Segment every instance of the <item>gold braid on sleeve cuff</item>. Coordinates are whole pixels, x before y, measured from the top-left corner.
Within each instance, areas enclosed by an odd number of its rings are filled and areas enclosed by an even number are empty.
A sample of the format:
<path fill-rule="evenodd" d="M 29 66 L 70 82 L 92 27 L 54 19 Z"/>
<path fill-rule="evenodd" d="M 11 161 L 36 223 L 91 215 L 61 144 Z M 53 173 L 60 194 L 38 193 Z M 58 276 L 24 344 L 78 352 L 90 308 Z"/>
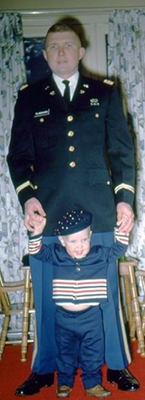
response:
<path fill-rule="evenodd" d="M 18 195 L 21 191 L 27 187 L 31 187 L 34 191 L 35 190 L 37 189 L 37 186 L 35 186 L 29 181 L 27 181 L 17 187 L 16 190 L 16 194 Z"/>
<path fill-rule="evenodd" d="M 114 190 L 115 194 L 116 194 L 121 190 L 123 189 L 131 191 L 133 193 L 135 193 L 135 190 L 133 186 L 123 183 L 119 184 L 121 185 L 116 186 Z"/>

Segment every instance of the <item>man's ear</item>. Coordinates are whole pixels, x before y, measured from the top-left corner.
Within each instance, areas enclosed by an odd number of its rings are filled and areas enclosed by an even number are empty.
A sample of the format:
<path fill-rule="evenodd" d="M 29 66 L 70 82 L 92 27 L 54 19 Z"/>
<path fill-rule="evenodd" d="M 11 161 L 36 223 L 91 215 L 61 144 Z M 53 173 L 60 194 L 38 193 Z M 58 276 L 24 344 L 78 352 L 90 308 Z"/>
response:
<path fill-rule="evenodd" d="M 47 57 L 46 52 L 47 51 L 43 50 L 43 55 L 45 60 L 47 61 Z"/>
<path fill-rule="evenodd" d="M 65 242 L 62 236 L 58 236 L 58 238 L 61 243 L 64 248 L 65 246 Z"/>
<path fill-rule="evenodd" d="M 84 47 L 80 47 L 79 52 L 79 60 L 80 60 L 84 57 L 85 53 L 85 48 Z"/>

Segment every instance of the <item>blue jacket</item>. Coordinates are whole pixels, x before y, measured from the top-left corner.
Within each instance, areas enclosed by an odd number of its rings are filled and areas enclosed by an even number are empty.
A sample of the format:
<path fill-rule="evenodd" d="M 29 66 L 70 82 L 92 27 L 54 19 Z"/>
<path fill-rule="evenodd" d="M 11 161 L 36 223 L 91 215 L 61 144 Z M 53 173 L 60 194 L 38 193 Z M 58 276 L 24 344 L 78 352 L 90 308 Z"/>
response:
<path fill-rule="evenodd" d="M 71 257 L 61 245 L 54 243 L 48 246 L 43 244 L 41 248 L 42 237 L 38 236 L 29 240 L 29 251 L 31 255 L 44 262 L 48 262 L 48 269 L 51 262 L 53 265 L 53 298 L 56 303 L 66 304 L 66 303 L 95 305 L 101 302 L 107 302 L 107 267 L 109 263 L 121 257 L 121 255 L 125 253 L 127 246 L 117 240 L 112 247 L 94 246 L 90 249 L 90 251 L 86 257 L 79 260 Z"/>

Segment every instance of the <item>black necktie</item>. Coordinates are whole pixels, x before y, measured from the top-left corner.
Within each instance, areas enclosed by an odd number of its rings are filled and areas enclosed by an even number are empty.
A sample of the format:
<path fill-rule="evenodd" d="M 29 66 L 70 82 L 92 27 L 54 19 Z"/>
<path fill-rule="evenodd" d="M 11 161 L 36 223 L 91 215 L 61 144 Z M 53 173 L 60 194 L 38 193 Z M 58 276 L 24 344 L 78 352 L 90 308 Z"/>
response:
<path fill-rule="evenodd" d="M 70 91 L 69 84 L 69 80 L 65 80 L 61 81 L 65 84 L 64 97 L 64 99 L 67 105 L 69 105 L 70 101 Z"/>

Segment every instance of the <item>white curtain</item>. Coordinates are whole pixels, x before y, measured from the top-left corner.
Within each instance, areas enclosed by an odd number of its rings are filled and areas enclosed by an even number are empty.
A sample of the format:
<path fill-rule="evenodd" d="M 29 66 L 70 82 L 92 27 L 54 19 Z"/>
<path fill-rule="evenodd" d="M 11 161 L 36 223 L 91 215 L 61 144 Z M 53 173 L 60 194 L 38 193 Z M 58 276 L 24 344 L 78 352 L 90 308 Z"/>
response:
<path fill-rule="evenodd" d="M 126 255 L 139 259 L 138 267 L 141 269 L 145 269 L 145 10 L 132 10 L 128 11 L 124 10 L 115 10 L 110 13 L 109 24 L 108 47 L 108 71 L 109 77 L 113 79 L 120 87 L 123 100 L 124 110 L 127 117 L 129 126 L 135 145 L 136 171 L 136 221 L 130 239 L 130 244 Z"/>
<path fill-rule="evenodd" d="M 0 13 L 0 86 L 1 90 L 0 97 L 0 266 L 5 280 L 18 280 L 23 278 L 22 274 L 19 270 L 20 262 L 24 253 L 27 253 L 27 234 L 23 224 L 23 218 L 22 211 L 13 187 L 9 173 L 6 158 L 8 153 L 8 149 L 14 112 L 14 106 L 19 88 L 22 83 L 26 82 L 25 68 L 24 63 L 23 41 L 22 30 L 21 15 L 14 13 Z M 11 295 L 12 299 L 12 302 L 21 302 L 22 294 Z M 19 318 L 12 317 L 11 326 L 19 327 Z"/>

